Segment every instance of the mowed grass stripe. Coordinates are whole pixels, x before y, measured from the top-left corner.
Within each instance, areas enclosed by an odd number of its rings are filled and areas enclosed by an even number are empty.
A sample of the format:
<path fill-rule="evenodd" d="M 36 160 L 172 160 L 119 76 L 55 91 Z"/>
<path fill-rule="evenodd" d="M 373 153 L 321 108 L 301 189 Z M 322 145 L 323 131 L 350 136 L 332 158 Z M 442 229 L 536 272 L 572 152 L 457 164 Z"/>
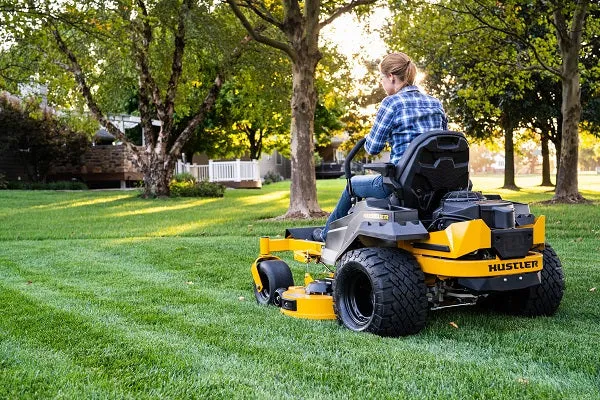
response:
<path fill-rule="evenodd" d="M 85 306 L 79 310 L 69 303 L 65 308 L 55 301 L 49 304 L 48 300 L 58 298 L 55 293 L 31 304 L 35 320 L 20 321 L 32 329 L 39 323 L 39 336 L 30 334 L 32 340 L 41 342 L 42 347 L 50 345 L 83 363 L 86 368 L 101 369 L 102 374 L 109 376 L 118 375 L 121 385 L 134 390 L 146 390 L 149 383 L 152 387 L 154 374 L 169 375 L 171 370 L 186 375 L 186 379 L 194 379 L 197 375 L 206 376 L 202 367 L 211 370 L 227 365 L 226 371 L 238 371 L 249 363 L 236 361 L 236 356 L 252 357 L 252 363 L 257 361 L 255 356 L 260 355 L 262 360 L 285 350 L 275 339 L 287 339 L 281 332 L 264 332 L 263 340 L 248 344 L 245 337 L 238 337 L 236 330 L 226 333 L 227 328 L 217 328 L 222 321 L 216 321 L 211 327 L 217 331 L 212 335 L 208 334 L 211 329 L 203 329 L 201 335 L 194 335 L 195 330 L 183 329 L 182 336 L 172 331 L 162 332 L 163 328 L 169 328 L 163 321 L 161 331 L 149 330 L 129 320 L 99 319 L 95 309 Z M 434 346 L 421 343 L 406 347 L 401 342 L 395 352 L 374 354 L 363 351 L 349 351 L 357 364 L 345 364 L 343 369 L 336 368 L 342 381 L 346 374 L 365 374 L 380 385 L 385 383 L 399 373 L 408 375 L 414 372 L 413 368 L 420 364 L 443 371 L 447 369 L 453 371 L 450 376 L 461 370 L 468 371 L 464 385 L 487 382 L 490 386 L 478 392 L 482 395 L 523 394 L 522 384 L 546 386 L 549 394 L 559 395 L 564 384 L 577 382 L 583 390 L 592 383 L 573 374 L 564 374 L 559 371 L 548 371 L 548 365 L 506 358 L 472 345 L 468 342 L 461 343 L 445 339 Z M 322 376 L 325 389 L 330 389 L 335 373 L 326 368 L 320 368 L 324 354 L 317 354 L 312 353 L 304 354 L 290 351 L 284 364 L 302 373 L 304 364 L 312 365 L 307 374 L 293 374 L 292 378 L 309 379 L 314 386 Z M 61 335 L 59 339 L 47 337 L 48 321 L 55 321 L 60 325 Z M 427 384 L 425 392 L 420 390 L 414 394 L 444 394 L 443 387 L 430 389 Z M 253 374 L 269 372 L 271 367 L 257 363 Z M 206 357 L 210 356 L 210 362 L 198 364 L 198 359 L 189 360 L 189 354 L 202 353 L 199 360 L 206 361 Z M 173 321 L 180 331 L 189 324 L 181 321 Z M 387 366 L 380 371 L 372 371 L 372 365 Z M 184 360 L 191 365 L 173 364 L 173 360 Z M 210 347 L 216 345 L 206 338 L 218 339 L 217 350 Z M 287 369 L 282 368 L 272 372 L 285 373 Z M 239 389 L 243 380 L 234 384 Z M 220 372 L 218 376 L 220 381 L 224 377 Z M 409 357 L 415 361 L 407 364 Z M 12 293 L 12 299 L 20 297 Z M 232 342 L 225 347 L 224 342 Z M 451 354 L 461 354 L 453 358 Z M 472 390 L 477 386 L 465 388 Z M 111 355 L 119 356 L 115 360 Z M 255 376 L 264 380 L 264 376 Z"/>
<path fill-rule="evenodd" d="M 150 348 L 167 345 L 172 341 L 179 342 L 171 336 L 181 331 L 186 336 L 194 337 L 193 343 L 186 342 L 185 346 L 194 348 L 194 343 L 206 343 L 219 346 L 218 351 L 234 356 L 239 353 L 260 355 L 259 359 L 272 357 L 277 360 L 284 353 L 292 362 L 286 358 L 284 363 L 292 368 L 291 379 L 296 382 L 299 377 L 293 366 L 319 365 L 323 359 L 336 359 L 336 346 L 348 347 L 348 343 L 334 343 L 334 348 L 312 349 L 308 356 L 301 352 L 292 352 L 289 348 L 302 348 L 306 340 L 322 342 L 321 335 L 335 334 L 339 330 L 332 323 L 323 324 L 285 319 L 273 310 L 264 309 L 247 302 L 241 302 L 226 290 L 214 290 L 214 295 L 206 297 L 192 291 L 199 288 L 202 293 L 212 290 L 193 285 L 191 292 L 182 279 L 174 278 L 162 271 L 151 272 L 153 268 L 160 269 L 163 265 L 149 266 L 148 261 L 142 258 L 139 265 L 128 265 L 126 273 L 118 275 L 120 283 L 114 283 L 109 279 L 108 285 L 116 285 L 120 292 L 112 293 L 113 299 L 96 301 L 96 293 L 104 294 L 107 286 L 96 279 L 86 283 L 85 279 L 64 283 L 73 279 L 74 272 L 65 266 L 54 268 L 50 265 L 47 279 L 44 284 L 58 289 L 43 296 L 38 300 L 43 304 L 53 304 L 57 299 L 66 298 L 62 304 L 55 306 L 67 313 L 76 312 L 84 322 L 103 314 L 106 321 L 95 321 L 94 325 L 110 324 L 101 330 L 111 331 L 116 327 L 125 326 L 128 332 L 139 332 L 142 339 L 148 335 L 147 330 L 160 329 L 164 338 L 155 343 L 149 343 Z M 519 359 L 518 355 L 503 356 L 502 348 L 484 357 L 486 346 L 473 346 L 473 340 L 477 341 L 478 333 L 459 341 L 455 339 L 448 343 L 459 343 L 452 348 L 447 346 L 448 342 L 425 351 L 421 343 L 414 347 L 401 350 L 405 342 L 409 343 L 414 339 L 386 341 L 393 349 L 402 344 L 394 353 L 388 345 L 380 360 L 368 351 L 360 352 L 359 365 L 351 363 L 341 370 L 338 361 L 335 365 L 337 370 L 343 373 L 336 380 L 328 369 L 310 368 L 311 372 L 300 377 L 314 382 L 323 380 L 324 389 L 331 390 L 332 383 L 345 381 L 344 374 L 365 373 L 381 385 L 397 374 L 409 376 L 414 370 L 410 368 L 398 368 L 414 358 L 414 352 L 420 352 L 422 357 L 426 354 L 423 364 L 441 364 L 435 367 L 447 369 L 452 364 L 457 371 L 476 369 L 490 374 L 488 378 L 492 380 L 490 390 L 498 378 L 515 386 L 516 393 L 522 393 L 522 385 L 515 376 L 520 375 L 523 367 L 527 367 L 525 371 L 539 371 L 536 361 Z M 137 254 L 145 254 L 139 249 L 129 249 L 105 259 L 102 275 L 109 277 L 123 268 L 114 262 L 114 258 L 124 257 L 128 251 Z M 577 373 L 570 373 L 560 369 L 556 375 L 541 375 L 539 382 L 559 381 L 562 385 L 564 379 L 572 384 L 580 380 Z M 63 254 L 56 258 L 71 256 L 71 264 L 77 265 L 77 251 L 85 255 L 85 261 L 95 252 L 88 248 L 82 252 L 81 243 L 76 252 Z M 23 276 L 15 277 L 14 283 L 26 288 L 33 288 L 37 284 L 26 285 L 25 278 L 31 273 L 29 267 Z M 414 393 L 446 393 L 442 386 L 433 389 L 430 383 L 425 385 L 424 391 Z M 470 332 L 483 320 L 474 314 L 472 326 L 464 325 L 464 332 Z M 526 319 L 520 329 L 529 329 L 542 319 L 532 320 Z M 520 365 L 521 369 L 499 370 L 497 364 Z M 129 287 L 135 288 L 144 286 L 142 291 L 133 290 L 129 297 L 121 292 Z M 512 323 L 510 318 L 501 317 L 497 327 Z M 211 330 L 201 323 L 208 316 L 212 320 Z M 247 334 L 254 329 L 260 329 L 259 339 Z M 103 247 L 88 241 L 88 246 L 98 247 L 99 255 L 103 254 Z M 274 336 L 268 327 L 284 326 L 277 330 L 278 334 Z M 527 385 L 532 385 L 536 375 L 527 378 Z M 285 326 L 292 327 L 292 337 L 295 341 L 290 342 L 290 334 Z M 560 393 L 560 386 L 550 385 L 551 389 Z M 82 347 L 93 347 L 94 343 L 83 342 Z M 362 339 L 373 339 L 368 335 L 357 335 Z M 487 319 L 495 322 L 497 317 L 488 315 Z M 254 318 L 260 322 L 258 327 L 253 327 Z M 540 345 L 543 350 L 547 344 L 544 340 Z M 507 342 L 514 343 L 514 338 L 508 337 Z M 485 390 L 489 396 L 497 392 Z M 583 381 L 582 388 L 591 383 Z M 62 269 L 66 276 L 59 276 Z M 129 339 L 137 342 L 140 338 Z M 293 327 L 300 329 L 294 333 Z M 263 371 L 268 367 L 261 365 Z M 360 358 L 365 358 L 363 365 Z M 193 300 L 194 295 L 196 300 L 195 306 Z M 144 244 L 152 244 L 144 240 Z"/>

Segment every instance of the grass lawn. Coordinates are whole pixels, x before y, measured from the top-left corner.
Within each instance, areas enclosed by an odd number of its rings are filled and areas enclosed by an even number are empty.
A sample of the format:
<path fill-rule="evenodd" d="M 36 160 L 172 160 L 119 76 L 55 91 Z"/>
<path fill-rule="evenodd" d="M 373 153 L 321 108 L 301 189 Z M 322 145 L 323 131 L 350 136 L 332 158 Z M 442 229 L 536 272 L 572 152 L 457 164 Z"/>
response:
<path fill-rule="evenodd" d="M 473 177 L 474 189 L 489 193 L 499 193 L 509 200 L 532 202 L 533 213 L 547 215 L 547 238 L 562 260 L 567 282 L 564 299 L 555 317 L 530 319 L 499 315 L 472 308 L 445 310 L 430 313 L 426 330 L 415 336 L 393 339 L 351 332 L 332 322 L 315 322 L 285 317 L 274 308 L 258 307 L 253 298 L 249 268 L 258 253 L 258 236 L 282 234 L 286 227 L 323 224 L 323 220 L 290 223 L 270 220 L 287 210 L 289 182 L 276 183 L 259 190 L 228 190 L 223 199 L 187 199 L 143 200 L 128 191 L 66 192 L 0 191 L 0 399 L 39 398 L 203 398 L 320 399 L 324 398 L 457 399 L 600 399 L 600 175 L 580 175 L 580 190 L 593 204 L 550 206 L 538 203 L 553 197 L 547 188 L 536 187 L 540 177 L 517 177 L 521 192 L 501 191 L 501 176 Z M 341 180 L 318 181 L 319 202 L 324 209 L 331 211 L 345 182 Z M 300 283 L 304 271 L 319 272 L 319 266 L 298 264 L 284 254 Z"/>

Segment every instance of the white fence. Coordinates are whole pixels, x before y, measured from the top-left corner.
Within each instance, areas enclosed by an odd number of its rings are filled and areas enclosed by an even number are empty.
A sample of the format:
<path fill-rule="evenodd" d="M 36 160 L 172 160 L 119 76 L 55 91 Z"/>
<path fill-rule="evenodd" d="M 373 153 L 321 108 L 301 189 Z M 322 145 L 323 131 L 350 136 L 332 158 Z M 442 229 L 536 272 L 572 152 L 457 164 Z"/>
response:
<path fill-rule="evenodd" d="M 241 161 L 238 159 L 234 161 L 216 162 L 210 160 L 208 165 L 191 164 L 180 161 L 177 162 L 175 173 L 189 173 L 195 177 L 198 181 L 222 182 L 261 181 L 258 160 L 246 161 Z"/>

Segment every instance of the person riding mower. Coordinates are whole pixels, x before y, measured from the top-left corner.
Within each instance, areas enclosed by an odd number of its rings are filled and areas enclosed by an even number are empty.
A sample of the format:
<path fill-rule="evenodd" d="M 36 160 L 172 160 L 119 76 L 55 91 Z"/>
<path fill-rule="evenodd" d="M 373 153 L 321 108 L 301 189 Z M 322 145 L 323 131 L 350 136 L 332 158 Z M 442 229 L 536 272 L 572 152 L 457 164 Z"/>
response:
<path fill-rule="evenodd" d="M 451 131 L 436 131 L 419 135 L 410 145 L 399 164 L 383 163 L 365 164 L 364 168 L 380 174 L 394 194 L 385 199 L 355 198 L 348 214 L 332 223 L 325 242 L 312 241 L 312 233 L 316 227 L 286 229 L 284 239 L 260 237 L 260 254 L 251 267 L 255 296 L 259 304 L 279 306 L 284 314 L 294 317 L 312 319 L 336 319 L 349 329 L 394 337 L 418 333 L 425 327 L 428 311 L 460 306 L 479 304 L 496 310 L 524 316 L 549 316 L 555 313 L 563 297 L 564 277 L 560 260 L 545 238 L 545 216 L 533 216 L 527 204 L 504 200 L 499 196 L 472 191 L 469 176 L 469 146 L 463 134 Z M 296 261 L 321 263 L 331 269 L 324 278 L 316 279 L 306 273 L 304 286 L 295 286 L 290 267 L 272 252 L 293 251 Z M 350 162 L 363 145 L 364 138 L 352 149 L 344 163 L 345 175 L 352 195 Z"/>

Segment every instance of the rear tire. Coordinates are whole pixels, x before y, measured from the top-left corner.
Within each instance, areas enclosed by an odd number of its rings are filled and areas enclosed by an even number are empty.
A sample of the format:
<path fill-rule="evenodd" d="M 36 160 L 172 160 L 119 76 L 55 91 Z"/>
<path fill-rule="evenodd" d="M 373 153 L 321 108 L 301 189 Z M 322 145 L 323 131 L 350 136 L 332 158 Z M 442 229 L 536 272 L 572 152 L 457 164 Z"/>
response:
<path fill-rule="evenodd" d="M 267 260 L 259 263 L 257 267 L 258 271 L 263 287 L 261 291 L 257 290 L 256 284 L 253 285 L 256 299 L 259 304 L 266 305 L 272 304 L 277 295 L 277 289 L 283 288 L 287 289 L 289 287 L 294 285 L 292 274 L 290 268 L 284 261 L 278 260 Z"/>
<path fill-rule="evenodd" d="M 398 249 L 380 248 L 363 248 L 345 253 L 339 261 L 333 284 L 333 297 L 335 314 L 340 322 L 352 331 L 366 331 L 377 335 L 394 337 L 415 334 L 425 328 L 428 306 L 423 272 L 413 256 Z"/>
<path fill-rule="evenodd" d="M 546 248 L 542 251 L 543 259 L 543 268 L 541 272 L 541 284 L 524 289 L 501 293 L 491 299 L 495 304 L 497 309 L 512 314 L 531 317 L 544 316 L 550 316 L 556 313 L 562 299 L 565 285 L 561 262 L 557 255 L 550 245 L 546 244 Z"/>

